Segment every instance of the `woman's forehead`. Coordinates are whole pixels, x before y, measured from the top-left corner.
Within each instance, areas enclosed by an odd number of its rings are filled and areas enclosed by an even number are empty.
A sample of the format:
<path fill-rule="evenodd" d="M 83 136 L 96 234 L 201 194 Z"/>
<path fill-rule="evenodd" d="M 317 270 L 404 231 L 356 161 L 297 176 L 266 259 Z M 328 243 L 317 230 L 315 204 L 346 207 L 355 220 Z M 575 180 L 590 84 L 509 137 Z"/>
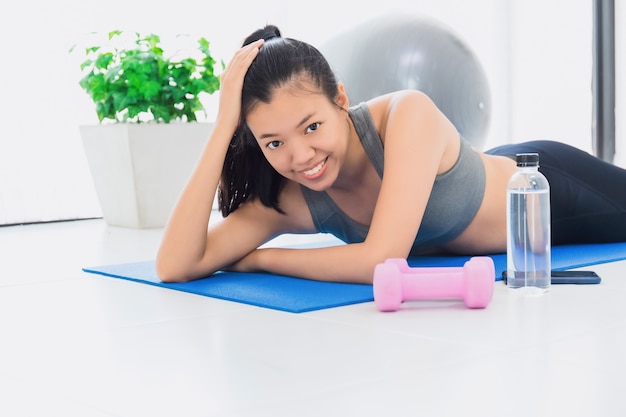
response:
<path fill-rule="evenodd" d="M 316 93 L 297 91 L 295 92 L 290 89 L 279 89 L 273 95 L 269 103 L 258 102 L 248 114 L 245 121 L 256 136 L 265 135 L 272 133 L 278 134 L 288 130 L 297 128 L 310 117 L 315 115 L 324 110 L 327 106 L 331 106 L 328 100 L 322 93 Z"/>

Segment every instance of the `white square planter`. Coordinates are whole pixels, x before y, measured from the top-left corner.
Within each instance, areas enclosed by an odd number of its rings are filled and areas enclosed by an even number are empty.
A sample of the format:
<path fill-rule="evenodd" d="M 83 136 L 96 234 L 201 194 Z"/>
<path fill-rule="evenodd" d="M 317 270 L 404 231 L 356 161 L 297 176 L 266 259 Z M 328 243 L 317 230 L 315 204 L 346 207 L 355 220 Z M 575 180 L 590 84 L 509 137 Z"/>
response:
<path fill-rule="evenodd" d="M 80 133 L 105 221 L 110 225 L 134 228 L 157 228 L 165 225 L 178 197 L 192 172 L 213 127 L 212 123 L 191 123 L 177 122 L 168 124 L 158 123 L 129 124 L 123 123 L 106 125 L 80 126 Z"/>

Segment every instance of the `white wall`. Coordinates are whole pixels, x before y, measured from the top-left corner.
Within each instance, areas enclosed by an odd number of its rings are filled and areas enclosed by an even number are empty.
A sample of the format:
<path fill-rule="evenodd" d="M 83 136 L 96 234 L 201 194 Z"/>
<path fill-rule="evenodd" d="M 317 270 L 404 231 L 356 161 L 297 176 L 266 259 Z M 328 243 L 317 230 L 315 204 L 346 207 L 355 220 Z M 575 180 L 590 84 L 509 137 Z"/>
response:
<path fill-rule="evenodd" d="M 67 54 L 70 47 L 92 32 L 107 33 L 114 29 L 161 34 L 164 38 L 186 33 L 194 37 L 204 36 L 211 41 L 215 55 L 226 58 L 230 56 L 247 30 L 271 19 L 284 23 L 284 0 L 268 0 L 261 2 L 217 2 L 193 0 L 179 3 L 161 0 L 111 0 L 104 2 L 89 0 L 21 0 L 0 11 L 0 78 L 2 82 L 2 110 L 0 116 L 0 224 L 97 216 L 101 215 L 78 133 L 78 125 L 97 123 L 93 105 L 78 85 L 80 56 Z"/>
<path fill-rule="evenodd" d="M 359 1 L 316 0 L 312 7 L 285 0 L 212 2 L 195 0 L 177 3 L 161 0 L 111 0 L 105 3 L 86 0 L 24 0 L 12 3 L 10 13 L 0 13 L 0 77 L 3 81 L 3 108 L 0 114 L 0 173 L 0 224 L 6 223 L 96 216 L 100 213 L 78 134 L 78 124 L 97 123 L 92 103 L 78 85 L 80 57 L 69 55 L 67 50 L 91 31 L 105 33 L 113 29 L 158 33 L 164 38 L 182 33 L 209 38 L 214 55 L 227 61 L 248 33 L 266 23 L 276 23 L 286 35 L 319 45 L 345 29 L 386 12 L 413 12 L 437 18 L 454 29 L 474 50 L 485 67 L 492 88 L 493 116 L 487 146 L 537 137 L 569 141 L 585 149 L 590 144 L 591 0 L 560 1 L 556 0 L 413 0 L 388 0 L 375 4 Z M 206 100 L 210 118 L 215 115 L 218 93 Z"/>
<path fill-rule="evenodd" d="M 510 113 L 511 141 L 516 142 L 532 139 L 552 139 L 572 144 L 584 150 L 591 151 L 592 91 L 592 0 L 561 1 L 557 0 L 513 0 L 511 4 L 512 27 L 511 50 L 511 106 Z"/>

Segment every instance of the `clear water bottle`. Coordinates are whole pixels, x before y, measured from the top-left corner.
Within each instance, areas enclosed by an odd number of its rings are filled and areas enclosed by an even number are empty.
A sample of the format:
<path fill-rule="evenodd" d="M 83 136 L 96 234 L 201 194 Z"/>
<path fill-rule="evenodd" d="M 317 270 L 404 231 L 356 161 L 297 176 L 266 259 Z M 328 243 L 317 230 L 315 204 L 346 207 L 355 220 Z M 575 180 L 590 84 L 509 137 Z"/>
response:
<path fill-rule="evenodd" d="M 538 171 L 539 165 L 539 157 L 537 153 L 516 154 L 517 170 L 509 180 L 507 190 L 507 284 L 509 288 L 522 289 L 531 293 L 543 293 L 549 291 L 551 279 L 551 244 L 550 221 L 550 192 L 548 180 Z"/>

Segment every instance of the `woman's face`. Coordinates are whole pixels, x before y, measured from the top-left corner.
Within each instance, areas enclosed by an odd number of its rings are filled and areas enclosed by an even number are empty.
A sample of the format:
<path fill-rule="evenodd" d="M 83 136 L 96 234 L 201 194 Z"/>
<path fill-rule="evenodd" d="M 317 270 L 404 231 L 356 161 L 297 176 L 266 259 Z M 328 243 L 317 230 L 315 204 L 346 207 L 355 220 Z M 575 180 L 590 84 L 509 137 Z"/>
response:
<path fill-rule="evenodd" d="M 322 92 L 316 93 L 317 89 L 311 84 L 307 84 L 302 88 L 291 86 L 281 87 L 274 92 L 270 103 L 258 103 L 248 115 L 246 121 L 265 157 L 277 172 L 286 178 L 294 181 L 314 190 L 321 191 L 330 188 L 336 180 L 346 155 L 350 131 L 347 110 L 348 100 L 341 85 L 334 105 Z"/>

